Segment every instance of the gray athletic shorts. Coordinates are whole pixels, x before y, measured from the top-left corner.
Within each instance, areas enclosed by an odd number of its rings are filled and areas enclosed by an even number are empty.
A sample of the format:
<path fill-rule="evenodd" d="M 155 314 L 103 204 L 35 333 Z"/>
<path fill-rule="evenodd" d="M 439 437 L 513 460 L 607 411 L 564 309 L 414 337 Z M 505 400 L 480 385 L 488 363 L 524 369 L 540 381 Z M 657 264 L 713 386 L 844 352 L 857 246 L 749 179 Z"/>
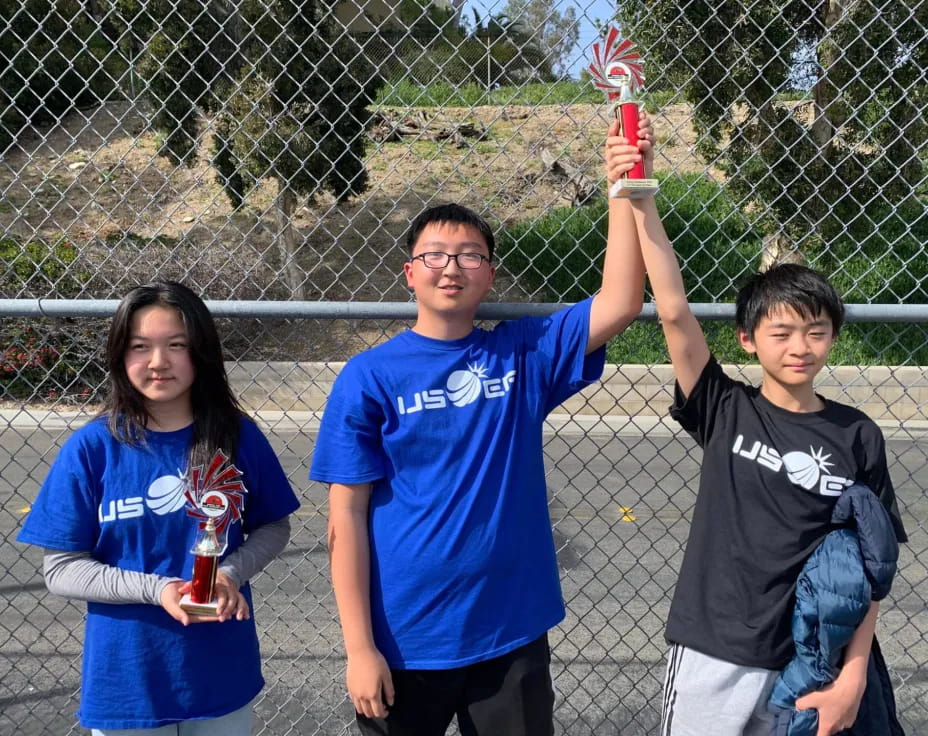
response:
<path fill-rule="evenodd" d="M 779 671 L 733 664 L 701 653 L 674 643 L 669 650 L 662 705 L 661 736 L 769 736 L 773 729 L 774 719 L 767 711 L 767 703 Z"/>

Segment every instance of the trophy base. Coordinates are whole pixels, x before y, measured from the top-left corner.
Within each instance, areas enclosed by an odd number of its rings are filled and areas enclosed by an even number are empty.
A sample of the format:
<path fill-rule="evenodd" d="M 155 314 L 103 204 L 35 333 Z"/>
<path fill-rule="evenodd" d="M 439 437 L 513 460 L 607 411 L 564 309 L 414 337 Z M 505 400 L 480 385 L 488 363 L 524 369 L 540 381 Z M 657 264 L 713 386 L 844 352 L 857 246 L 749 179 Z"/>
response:
<path fill-rule="evenodd" d="M 641 198 L 655 194 L 658 190 L 658 180 L 654 179 L 630 179 L 624 178 L 616 181 L 609 189 L 609 198 Z"/>
<path fill-rule="evenodd" d="M 187 612 L 192 614 L 206 616 L 217 616 L 218 603 L 213 601 L 205 603 L 194 603 L 191 598 L 189 593 L 182 596 L 180 603 L 180 607 Z"/>

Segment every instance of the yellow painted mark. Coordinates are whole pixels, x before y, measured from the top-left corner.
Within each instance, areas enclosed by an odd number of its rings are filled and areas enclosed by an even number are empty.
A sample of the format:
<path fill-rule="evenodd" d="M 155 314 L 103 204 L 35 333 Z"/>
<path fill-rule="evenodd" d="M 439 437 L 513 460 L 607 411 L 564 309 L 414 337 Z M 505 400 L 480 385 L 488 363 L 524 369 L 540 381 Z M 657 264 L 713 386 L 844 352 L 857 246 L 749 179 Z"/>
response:
<path fill-rule="evenodd" d="M 632 508 L 628 507 L 619 507 L 619 512 L 621 516 L 621 521 L 626 522 L 633 522 L 637 520 Z"/>
<path fill-rule="evenodd" d="M 31 506 L 28 506 L 24 508 L 19 510 L 20 513 L 29 513 L 31 510 Z"/>

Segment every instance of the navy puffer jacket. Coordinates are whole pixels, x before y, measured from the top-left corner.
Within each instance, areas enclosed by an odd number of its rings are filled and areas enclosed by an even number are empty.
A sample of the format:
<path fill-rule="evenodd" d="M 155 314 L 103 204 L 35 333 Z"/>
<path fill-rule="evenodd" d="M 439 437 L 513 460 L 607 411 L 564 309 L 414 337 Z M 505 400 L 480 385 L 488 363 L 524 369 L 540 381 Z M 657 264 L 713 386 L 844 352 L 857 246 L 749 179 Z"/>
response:
<path fill-rule="evenodd" d="M 813 709 L 798 712 L 794 707 L 795 701 L 803 695 L 820 689 L 837 676 L 844 649 L 868 612 L 871 603 L 888 595 L 896 569 L 898 545 L 889 514 L 872 491 L 864 485 L 853 485 L 842 493 L 833 510 L 832 522 L 840 527 L 829 533 L 806 563 L 798 580 L 792 627 L 796 654 L 780 675 L 773 689 L 768 707 L 776 716 L 775 736 L 816 736 L 819 714 Z M 896 719 L 891 683 L 875 640 L 867 675 L 867 687 L 855 727 L 841 733 L 892 736 L 903 733 Z"/>

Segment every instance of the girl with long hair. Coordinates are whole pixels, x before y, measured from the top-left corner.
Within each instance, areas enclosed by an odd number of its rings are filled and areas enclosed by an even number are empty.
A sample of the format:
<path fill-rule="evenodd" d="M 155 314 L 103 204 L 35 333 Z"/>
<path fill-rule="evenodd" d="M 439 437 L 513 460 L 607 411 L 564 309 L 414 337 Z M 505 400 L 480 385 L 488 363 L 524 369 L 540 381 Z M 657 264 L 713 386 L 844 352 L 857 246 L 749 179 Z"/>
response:
<path fill-rule="evenodd" d="M 106 352 L 109 392 L 102 412 L 65 441 L 18 536 L 20 541 L 45 547 L 44 576 L 50 592 L 87 602 L 79 720 L 97 736 L 246 736 L 251 733 L 253 702 L 263 686 L 249 580 L 281 552 L 290 537 L 289 515 L 300 505 L 267 439 L 241 409 L 229 386 L 215 324 L 203 301 L 184 284 L 160 280 L 131 290 L 119 304 L 109 330 Z M 211 519 L 222 549 L 214 587 L 215 614 L 191 612 L 181 601 L 190 590 L 194 546 Z"/>

